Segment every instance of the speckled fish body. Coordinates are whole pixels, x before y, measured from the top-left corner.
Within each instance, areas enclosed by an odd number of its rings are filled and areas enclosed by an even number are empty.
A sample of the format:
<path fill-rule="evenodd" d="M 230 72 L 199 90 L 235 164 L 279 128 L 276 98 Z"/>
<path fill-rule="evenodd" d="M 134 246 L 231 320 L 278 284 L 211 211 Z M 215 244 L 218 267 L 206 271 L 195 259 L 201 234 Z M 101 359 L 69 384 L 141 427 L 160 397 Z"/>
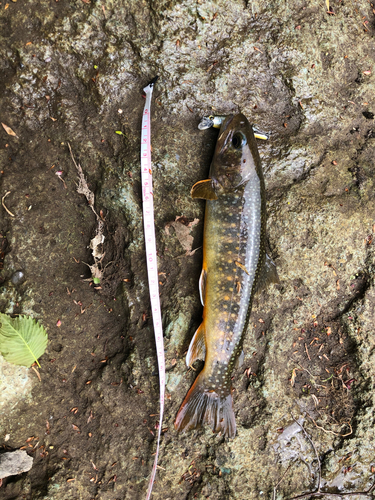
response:
<path fill-rule="evenodd" d="M 260 271 L 265 263 L 265 197 L 264 182 L 258 150 L 251 126 L 244 115 L 228 116 L 221 127 L 210 171 L 210 179 L 199 182 L 193 186 L 192 196 L 206 199 L 206 206 L 204 230 L 203 267 L 200 283 L 201 298 L 204 305 L 203 321 L 193 338 L 187 356 L 187 364 L 191 365 L 196 359 L 205 359 L 204 367 L 188 393 L 176 417 L 175 426 L 178 430 L 186 430 L 200 426 L 204 422 L 208 423 L 215 433 L 221 431 L 229 437 L 235 437 L 236 427 L 232 399 L 231 374 L 236 362 L 242 351 L 242 345 L 250 314 L 252 300 Z"/>

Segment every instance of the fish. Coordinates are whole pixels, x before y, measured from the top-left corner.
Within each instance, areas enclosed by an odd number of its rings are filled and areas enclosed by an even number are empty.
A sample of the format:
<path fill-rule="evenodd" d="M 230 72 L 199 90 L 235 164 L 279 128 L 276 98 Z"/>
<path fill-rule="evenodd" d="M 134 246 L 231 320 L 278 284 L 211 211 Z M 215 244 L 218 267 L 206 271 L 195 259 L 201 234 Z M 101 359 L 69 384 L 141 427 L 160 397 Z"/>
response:
<path fill-rule="evenodd" d="M 236 434 L 236 422 L 233 408 L 231 374 L 241 355 L 244 336 L 248 326 L 253 298 L 260 283 L 277 282 L 277 275 L 274 263 L 266 254 L 266 210 L 265 187 L 260 158 L 253 130 L 247 118 L 242 114 L 228 116 L 222 121 L 208 178 L 195 183 L 191 190 L 191 197 L 206 200 L 204 227 L 203 264 L 199 284 L 200 296 L 203 307 L 203 320 L 193 337 L 186 356 L 186 364 L 191 367 L 196 360 L 204 360 L 204 366 L 186 396 L 175 419 L 175 430 L 186 431 L 208 424 L 215 433 L 221 432 L 225 437 L 234 438 Z"/>

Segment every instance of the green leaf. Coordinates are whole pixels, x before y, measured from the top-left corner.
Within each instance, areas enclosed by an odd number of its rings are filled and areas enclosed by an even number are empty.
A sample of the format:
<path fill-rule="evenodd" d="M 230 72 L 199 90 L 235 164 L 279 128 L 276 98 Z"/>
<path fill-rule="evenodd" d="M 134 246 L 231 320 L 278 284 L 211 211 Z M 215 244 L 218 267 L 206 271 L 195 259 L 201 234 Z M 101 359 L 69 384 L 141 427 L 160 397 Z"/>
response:
<path fill-rule="evenodd" d="M 120 131 L 115 131 L 116 134 L 121 135 L 125 135 Z"/>
<path fill-rule="evenodd" d="M 42 325 L 30 317 L 22 316 L 12 318 L 6 314 L 0 313 L 0 352 L 7 361 L 19 365 L 30 367 L 36 361 L 39 367 L 38 359 L 45 351 L 48 339 L 46 331 Z"/>

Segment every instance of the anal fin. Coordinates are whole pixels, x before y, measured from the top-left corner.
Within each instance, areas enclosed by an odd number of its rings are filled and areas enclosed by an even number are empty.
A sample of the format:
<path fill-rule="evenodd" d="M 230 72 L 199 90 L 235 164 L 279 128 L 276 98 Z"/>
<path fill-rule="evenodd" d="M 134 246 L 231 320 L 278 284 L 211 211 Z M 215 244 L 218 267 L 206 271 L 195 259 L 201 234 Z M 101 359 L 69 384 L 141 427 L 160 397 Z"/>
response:
<path fill-rule="evenodd" d="M 186 365 L 191 366 L 197 359 L 205 361 L 206 352 L 206 348 L 204 330 L 203 322 L 199 327 L 195 333 L 193 338 L 190 344 L 188 352 L 186 358 Z"/>

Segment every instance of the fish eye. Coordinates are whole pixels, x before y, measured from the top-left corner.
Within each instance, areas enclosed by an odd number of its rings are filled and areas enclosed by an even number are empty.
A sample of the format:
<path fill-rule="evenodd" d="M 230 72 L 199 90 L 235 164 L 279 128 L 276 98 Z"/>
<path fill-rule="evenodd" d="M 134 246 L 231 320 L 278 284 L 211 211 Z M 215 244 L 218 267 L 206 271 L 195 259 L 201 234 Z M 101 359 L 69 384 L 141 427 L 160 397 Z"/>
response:
<path fill-rule="evenodd" d="M 246 145 L 246 139 L 245 137 L 242 133 L 238 132 L 234 134 L 232 138 L 232 146 L 236 149 L 241 149 L 241 148 L 245 143 Z"/>

